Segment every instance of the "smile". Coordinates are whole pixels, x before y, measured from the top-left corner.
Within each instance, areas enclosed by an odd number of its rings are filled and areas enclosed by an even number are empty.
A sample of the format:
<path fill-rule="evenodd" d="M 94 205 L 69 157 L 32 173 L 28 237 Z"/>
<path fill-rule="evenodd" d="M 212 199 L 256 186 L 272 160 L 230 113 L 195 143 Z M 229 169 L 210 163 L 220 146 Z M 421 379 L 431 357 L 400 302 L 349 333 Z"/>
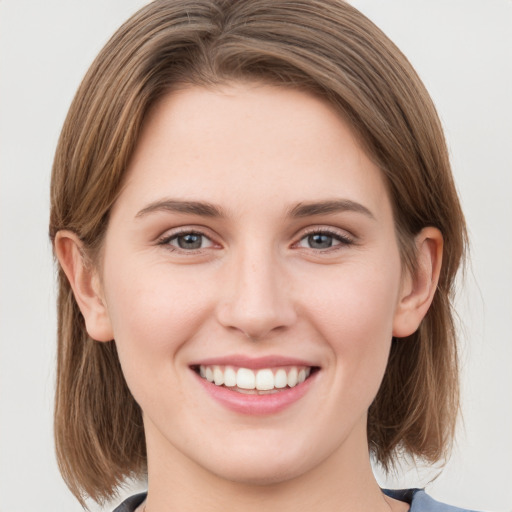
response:
<path fill-rule="evenodd" d="M 247 368 L 241 367 L 214 365 L 201 365 L 195 368 L 200 377 L 217 386 L 221 386 L 240 393 L 261 395 L 266 394 L 278 393 L 282 390 L 292 388 L 304 382 L 315 368 L 303 366 L 297 366 L 270 368 L 262 368 L 255 370 Z"/>

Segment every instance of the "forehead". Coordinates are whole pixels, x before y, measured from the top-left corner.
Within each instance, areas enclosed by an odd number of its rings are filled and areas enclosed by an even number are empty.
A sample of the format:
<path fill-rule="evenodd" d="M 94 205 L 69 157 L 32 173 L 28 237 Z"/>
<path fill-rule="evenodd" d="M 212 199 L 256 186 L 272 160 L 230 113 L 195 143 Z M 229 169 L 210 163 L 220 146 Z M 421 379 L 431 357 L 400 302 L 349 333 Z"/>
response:
<path fill-rule="evenodd" d="M 254 206 L 253 200 L 257 201 L 260 209 L 271 204 L 283 206 L 298 202 L 340 197 L 367 203 L 377 209 L 387 206 L 388 197 L 380 170 L 367 157 L 349 126 L 327 101 L 302 91 L 276 86 L 246 83 L 235 83 L 225 87 L 209 88 L 191 86 L 169 94 L 153 107 L 146 120 L 128 169 L 126 186 L 122 194 L 133 202 L 151 202 L 159 194 L 168 194 L 174 197 L 201 199 L 238 210 Z"/>

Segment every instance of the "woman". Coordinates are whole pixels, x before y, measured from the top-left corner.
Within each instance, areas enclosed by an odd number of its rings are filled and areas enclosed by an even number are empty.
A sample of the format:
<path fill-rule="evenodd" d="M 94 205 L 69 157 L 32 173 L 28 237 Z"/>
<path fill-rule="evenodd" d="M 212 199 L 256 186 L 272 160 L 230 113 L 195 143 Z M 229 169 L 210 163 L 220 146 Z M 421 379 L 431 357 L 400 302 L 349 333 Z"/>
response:
<path fill-rule="evenodd" d="M 119 511 L 262 509 L 367 510 L 444 510 L 421 491 L 382 492 L 372 474 L 369 452 L 387 469 L 404 453 L 433 462 L 443 460 L 450 447 L 458 407 L 457 362 L 450 298 L 466 239 L 464 221 L 453 183 L 441 126 L 427 92 L 403 55 L 368 19 L 342 1 L 214 1 L 154 1 L 123 25 L 94 61 L 70 109 L 57 150 L 52 179 L 51 235 L 60 264 L 58 381 L 55 417 L 58 458 L 65 481 L 81 502 L 86 495 L 100 502 L 111 497 L 127 477 L 148 475 L 148 493 L 128 500 Z"/>

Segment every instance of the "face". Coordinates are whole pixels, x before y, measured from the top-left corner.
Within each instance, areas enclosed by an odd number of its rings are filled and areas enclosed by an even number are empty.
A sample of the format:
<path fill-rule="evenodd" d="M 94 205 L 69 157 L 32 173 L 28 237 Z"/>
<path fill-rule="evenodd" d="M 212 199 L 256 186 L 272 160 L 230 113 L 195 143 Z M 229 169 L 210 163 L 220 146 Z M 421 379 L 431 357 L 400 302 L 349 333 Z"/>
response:
<path fill-rule="evenodd" d="M 366 156 L 345 122 L 322 100 L 301 92 L 264 85 L 235 84 L 215 89 L 192 87 L 171 94 L 158 103 L 148 118 L 128 170 L 126 185 L 113 208 L 102 253 L 101 292 L 127 383 L 143 411 L 149 455 L 180 459 L 190 466 L 235 481 L 272 482 L 289 479 L 351 453 L 366 453 L 366 414 L 382 380 L 403 294 L 402 271 L 389 197 L 379 169 Z"/>

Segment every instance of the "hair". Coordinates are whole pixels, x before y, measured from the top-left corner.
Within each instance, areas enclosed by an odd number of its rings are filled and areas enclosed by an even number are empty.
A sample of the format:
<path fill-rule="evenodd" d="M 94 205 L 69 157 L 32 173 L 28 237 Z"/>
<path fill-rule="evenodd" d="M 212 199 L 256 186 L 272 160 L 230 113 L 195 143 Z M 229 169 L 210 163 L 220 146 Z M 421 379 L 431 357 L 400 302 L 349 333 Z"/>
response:
<path fill-rule="evenodd" d="M 235 81 L 250 80 L 299 89 L 325 98 L 349 124 L 367 153 L 383 172 L 392 205 L 398 242 L 404 266 L 415 270 L 414 236 L 425 226 L 436 226 L 444 236 L 443 261 L 438 287 L 433 302 L 418 330 L 408 338 L 393 339 L 388 366 L 380 389 L 369 410 L 367 431 L 371 454 L 388 469 L 402 452 L 431 462 L 443 460 L 452 442 L 459 403 L 457 355 L 452 305 L 454 281 L 467 241 L 464 220 L 450 170 L 448 154 L 440 122 L 427 91 L 405 56 L 374 24 L 354 8 L 340 0 L 158 0 L 141 9 L 118 30 L 95 59 L 78 90 L 65 121 L 55 155 L 51 185 L 50 236 L 53 242 L 58 230 L 71 230 L 80 238 L 88 255 L 97 255 L 108 227 L 110 209 L 119 196 L 127 167 L 149 109 L 162 97 L 182 85 L 213 87 Z M 100 343 L 90 338 L 67 278 L 60 267 L 58 277 L 58 342 L 55 435 L 59 467 L 68 486 L 83 505 L 86 495 L 99 502 L 112 498 L 125 479 L 146 474 L 146 454 L 141 410 L 128 390 L 117 356 L 115 341 Z"/>

